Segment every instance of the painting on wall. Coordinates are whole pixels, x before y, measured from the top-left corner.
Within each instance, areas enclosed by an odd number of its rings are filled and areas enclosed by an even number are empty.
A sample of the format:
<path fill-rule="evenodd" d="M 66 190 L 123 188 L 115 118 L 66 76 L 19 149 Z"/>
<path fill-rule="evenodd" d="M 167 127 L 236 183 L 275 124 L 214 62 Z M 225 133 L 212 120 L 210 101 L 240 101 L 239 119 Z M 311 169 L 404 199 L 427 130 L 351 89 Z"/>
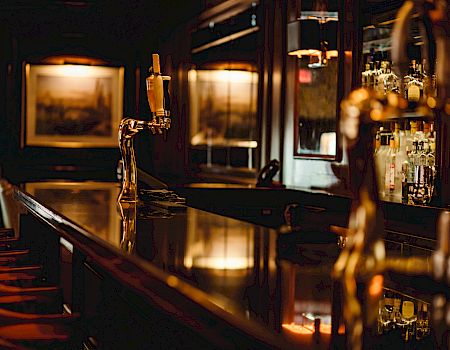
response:
<path fill-rule="evenodd" d="M 188 72 L 190 111 L 190 141 L 192 146 L 206 145 L 257 148 L 257 107 L 258 73 L 250 71 L 232 70 L 197 70 L 193 69 Z"/>
<path fill-rule="evenodd" d="M 113 67 L 78 65 L 41 65 L 25 64 L 25 85 L 23 123 L 23 145 L 28 146 L 59 147 L 117 147 L 117 132 L 123 110 L 123 67 Z"/>

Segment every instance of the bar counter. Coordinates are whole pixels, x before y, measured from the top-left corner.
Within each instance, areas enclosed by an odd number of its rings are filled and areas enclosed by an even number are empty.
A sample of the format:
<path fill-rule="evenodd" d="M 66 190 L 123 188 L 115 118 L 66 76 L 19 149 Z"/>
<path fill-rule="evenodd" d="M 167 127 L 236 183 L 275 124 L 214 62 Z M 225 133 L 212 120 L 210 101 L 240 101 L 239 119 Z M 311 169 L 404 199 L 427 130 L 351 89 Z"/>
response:
<path fill-rule="evenodd" d="M 314 204 L 291 208 L 308 210 L 297 228 L 280 226 L 277 230 L 187 206 L 175 206 L 170 209 L 148 200 L 134 204 L 116 202 L 121 187 L 115 182 L 27 182 L 3 192 L 2 210 L 5 224 L 16 228 L 24 238 L 40 249 L 48 264 L 56 268 L 48 270 L 48 280 L 60 283 L 64 287 L 65 302 L 70 310 L 82 316 L 86 336 L 92 343 L 89 349 L 203 348 L 239 349 L 246 348 L 314 349 L 345 348 L 345 328 L 343 323 L 342 288 L 332 277 L 333 266 L 342 250 L 342 228 L 326 226 L 332 215 Z M 434 348 L 434 330 L 428 326 L 433 294 L 442 289 L 428 276 L 407 276 L 396 273 L 386 273 L 383 292 L 378 312 L 381 318 L 388 317 L 388 321 L 381 320 L 369 334 L 370 349 L 382 349 L 390 343 L 420 349 Z M 389 230 L 385 242 L 387 257 L 416 257 L 426 264 L 419 269 L 430 272 L 430 258 L 435 248 L 435 240 Z M 407 322 L 390 320 L 388 303 L 404 302 L 412 303 L 417 317 L 428 323 L 420 338 Z M 5 192 L 14 194 L 9 205 L 5 205 Z"/>
<path fill-rule="evenodd" d="M 88 335 L 94 337 L 101 348 L 140 348 L 152 338 L 160 346 L 177 347 L 184 343 L 207 348 L 328 348 L 332 332 L 333 284 L 330 271 L 339 252 L 336 235 L 330 234 L 312 243 L 293 244 L 291 235 L 267 228 L 188 207 L 184 210 L 173 212 L 162 210 L 148 203 L 141 203 L 136 207 L 132 205 L 118 205 L 119 184 L 102 182 L 40 182 L 23 184 L 22 188 L 14 188 L 15 199 L 32 215 L 28 220 L 21 219 L 21 231 L 36 230 L 35 218 L 58 234 L 62 244 L 72 255 L 72 297 L 68 297 L 73 312 L 79 312 L 85 317 Z M 106 308 L 121 309 L 105 296 L 105 284 L 121 295 L 121 303 L 146 319 L 156 310 L 164 316 L 166 324 L 159 329 L 160 319 L 149 321 L 150 328 L 132 335 L 133 330 L 123 324 L 108 325 L 117 331 L 101 330 L 103 323 L 111 317 Z M 97 292 L 89 284 L 91 279 L 103 281 Z M 99 293 L 103 295 L 92 302 L 91 295 Z M 343 333 L 336 328 L 335 334 Z M 61 274 L 62 281 L 68 277 Z M 83 268 L 89 272 L 80 273 Z"/>

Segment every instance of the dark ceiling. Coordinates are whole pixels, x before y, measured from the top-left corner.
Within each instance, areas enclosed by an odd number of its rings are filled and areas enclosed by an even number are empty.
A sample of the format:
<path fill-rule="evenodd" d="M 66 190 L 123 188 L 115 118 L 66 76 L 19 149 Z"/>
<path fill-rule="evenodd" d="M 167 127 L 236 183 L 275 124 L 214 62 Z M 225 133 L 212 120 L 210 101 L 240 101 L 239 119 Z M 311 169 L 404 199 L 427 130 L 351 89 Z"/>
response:
<path fill-rule="evenodd" d="M 9 33 L 23 42 L 30 42 L 31 47 L 45 46 L 47 50 L 63 50 L 71 46 L 100 52 L 155 47 L 167 38 L 170 33 L 179 23 L 188 21 L 199 13 L 201 0 L 171 0 L 149 1 L 140 0 L 124 1 L 117 0 L 83 1 L 63 1 L 59 0 L 47 1 L 4 1 L 0 2 L 0 26 L 6 27 Z"/>

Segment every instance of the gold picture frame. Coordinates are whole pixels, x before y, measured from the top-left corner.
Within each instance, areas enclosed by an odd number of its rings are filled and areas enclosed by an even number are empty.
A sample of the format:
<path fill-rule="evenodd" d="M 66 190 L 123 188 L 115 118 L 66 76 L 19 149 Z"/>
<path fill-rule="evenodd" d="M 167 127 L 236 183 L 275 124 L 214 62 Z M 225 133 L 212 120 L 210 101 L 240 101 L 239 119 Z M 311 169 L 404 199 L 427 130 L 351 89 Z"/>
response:
<path fill-rule="evenodd" d="M 57 64 L 25 64 L 25 87 L 23 96 L 22 145 L 27 146 L 83 148 L 89 148 L 118 147 L 117 133 L 123 110 L 124 67 L 111 67 L 101 66 Z"/>

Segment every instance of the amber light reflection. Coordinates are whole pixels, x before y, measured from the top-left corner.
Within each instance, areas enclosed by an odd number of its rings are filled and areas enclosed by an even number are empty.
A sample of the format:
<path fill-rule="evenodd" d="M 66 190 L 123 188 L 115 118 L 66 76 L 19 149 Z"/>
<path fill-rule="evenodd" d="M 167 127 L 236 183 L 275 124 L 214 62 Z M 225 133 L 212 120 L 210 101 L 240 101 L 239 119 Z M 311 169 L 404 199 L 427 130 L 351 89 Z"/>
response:
<path fill-rule="evenodd" d="M 198 215 L 193 211 L 189 217 L 188 237 L 184 261 L 184 265 L 188 268 L 217 269 L 222 270 L 239 270 L 252 268 L 254 264 L 253 248 L 254 240 L 254 233 L 251 226 L 232 219 L 217 217 L 214 221 L 208 222 L 204 220 L 211 220 L 209 217 Z"/>
<path fill-rule="evenodd" d="M 313 334 L 314 332 L 314 322 L 302 325 L 293 322 L 289 324 L 282 324 L 282 327 L 290 332 L 294 333 L 295 334 Z M 321 323 L 319 328 L 319 332 L 322 334 L 331 334 L 331 324 L 323 324 Z M 341 325 L 338 330 L 339 335 L 340 334 L 344 334 L 345 330 L 344 326 L 342 325 Z"/>

